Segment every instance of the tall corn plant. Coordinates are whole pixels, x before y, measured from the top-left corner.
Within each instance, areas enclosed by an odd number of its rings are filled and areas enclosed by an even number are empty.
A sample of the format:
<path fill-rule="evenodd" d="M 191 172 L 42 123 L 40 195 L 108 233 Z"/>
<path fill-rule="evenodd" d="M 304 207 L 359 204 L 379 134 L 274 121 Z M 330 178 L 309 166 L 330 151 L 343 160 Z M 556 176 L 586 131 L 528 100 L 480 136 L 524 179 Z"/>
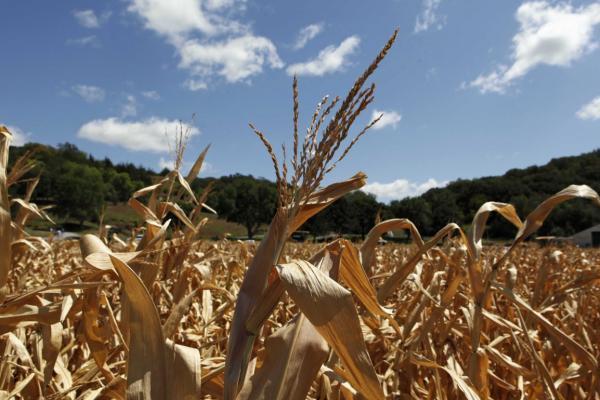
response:
<path fill-rule="evenodd" d="M 12 135 L 6 126 L 0 126 L 0 303 L 10 291 L 8 284 L 12 265 L 13 255 L 19 255 L 28 247 L 35 249 L 34 242 L 43 247 L 48 248 L 47 243 L 37 237 L 32 237 L 25 234 L 24 227 L 28 219 L 32 215 L 52 221 L 46 213 L 35 204 L 30 202 L 33 191 L 39 181 L 39 176 L 29 181 L 24 199 L 9 199 L 8 188 L 20 181 L 24 175 L 35 167 L 35 163 L 31 159 L 32 152 L 27 152 L 17 159 L 9 174 L 7 170 L 10 144 L 12 140 Z M 15 221 L 11 217 L 11 201 L 19 206 Z"/>
<path fill-rule="evenodd" d="M 8 281 L 8 277 L 11 263 L 11 226 L 10 203 L 8 198 L 7 179 L 6 170 L 8 162 L 9 147 L 12 136 L 6 127 L 0 125 L 0 301 L 4 299 L 5 292 L 4 288 Z"/>
<path fill-rule="evenodd" d="M 81 252 L 88 266 L 100 272 L 107 273 L 119 279 L 123 285 L 121 297 L 121 326 L 115 330 L 128 347 L 127 384 L 127 399 L 150 399 L 195 398 L 200 395 L 200 355 L 197 349 L 174 343 L 171 338 L 179 322 L 195 295 L 195 291 L 170 310 L 167 320 L 162 324 L 157 307 L 151 294 L 159 279 L 159 273 L 177 282 L 172 289 L 183 286 L 185 290 L 187 276 L 183 272 L 183 262 L 196 239 L 199 231 L 206 221 L 200 212 L 203 208 L 214 211 L 204 203 L 208 194 L 206 189 L 199 198 L 193 193 L 190 184 L 201 169 L 208 147 L 201 153 L 185 178 L 180 171 L 189 133 L 180 125 L 175 137 L 175 169 L 155 184 L 136 191 L 128 203 L 145 220 L 145 233 L 133 252 L 114 253 L 95 235 L 85 235 L 81 241 Z M 169 215 L 180 220 L 182 229 L 173 229 L 173 238 L 167 243 L 166 237 L 171 221 Z M 177 202 L 185 198 L 193 204 L 192 211 L 187 215 Z M 93 308 L 97 300 L 93 293 L 87 300 Z M 105 369 L 105 365 L 95 357 L 100 369 Z M 173 299 L 177 299 L 177 293 L 170 293 Z M 99 353 L 104 352 L 105 348 L 97 348 Z M 147 197 L 145 204 L 141 199 Z"/>
<path fill-rule="evenodd" d="M 374 99 L 375 84 L 362 88 L 386 55 L 396 39 L 396 30 L 376 58 L 356 81 L 342 102 L 338 97 L 331 101 L 326 97 L 317 106 L 303 140 L 299 136 L 298 86 L 295 77 L 293 85 L 293 146 L 288 167 L 286 146 L 282 146 L 284 162 L 279 163 L 271 145 L 261 131 L 250 125 L 265 146 L 272 160 L 276 175 L 279 196 L 277 211 L 246 272 L 238 295 L 228 343 L 225 376 L 225 399 L 232 400 L 236 397 L 243 383 L 254 342 L 262 324 L 276 304 L 284 289 L 277 283 L 267 288 L 268 276 L 279 261 L 284 246 L 290 235 L 308 219 L 347 193 L 364 185 L 366 176 L 361 172 L 348 180 L 319 189 L 323 180 L 347 154 L 360 138 L 378 119 L 371 122 L 352 139 L 348 140 L 350 130 L 356 119 Z M 325 120 L 331 115 L 329 122 Z"/>

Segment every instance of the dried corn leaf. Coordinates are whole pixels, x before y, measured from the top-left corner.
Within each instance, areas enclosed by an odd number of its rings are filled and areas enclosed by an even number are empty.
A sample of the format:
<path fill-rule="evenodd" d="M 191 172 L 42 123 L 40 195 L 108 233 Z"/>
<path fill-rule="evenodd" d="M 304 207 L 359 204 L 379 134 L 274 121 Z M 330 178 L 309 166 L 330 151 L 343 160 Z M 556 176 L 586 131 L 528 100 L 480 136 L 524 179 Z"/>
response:
<path fill-rule="evenodd" d="M 277 266 L 277 271 L 287 292 L 317 330 L 336 352 L 347 369 L 348 379 L 353 386 L 367 398 L 378 399 L 385 398 L 365 345 L 356 309 L 350 292 L 306 261 L 297 261 L 292 263 Z"/>
<path fill-rule="evenodd" d="M 32 156 L 36 150 L 28 150 L 17 159 L 13 165 L 10 172 L 7 177 L 7 187 L 11 187 L 11 186 L 19 181 L 22 177 L 36 166 L 36 163 L 32 160 Z M 3 126 L 0 126 L 0 131 L 8 132 L 7 128 Z"/>
<path fill-rule="evenodd" d="M 130 301 L 129 321 L 122 321 L 129 326 L 129 352 L 127 374 L 127 396 L 129 400 L 140 399 L 166 399 L 166 375 L 167 371 L 165 363 L 164 347 L 165 343 L 158 313 L 150 295 L 140 278 L 123 261 L 111 255 L 110 258 L 123 283 L 124 288 Z"/>
<path fill-rule="evenodd" d="M 340 240 L 338 244 L 342 247 L 339 271 L 340 279 L 347 284 L 363 305 L 369 312 L 376 316 L 390 317 L 392 311 L 382 306 L 377 299 L 377 294 L 374 288 L 371 284 L 360 261 L 359 253 L 352 243 L 346 240 Z"/>
<path fill-rule="evenodd" d="M 294 319 L 271 335 L 265 342 L 266 357 L 258 371 L 244 383 L 238 399 L 252 399 L 261 398 L 270 399 L 305 398 L 311 385 L 319 369 L 326 359 L 329 351 L 327 343 L 302 313 L 296 315 Z M 283 293 L 284 289 L 281 280 L 277 279 L 268 287 L 262 302 L 256 308 L 246 324 L 248 331 L 255 332 L 262 323 L 268 316 Z M 311 262 L 317 264 L 319 269 L 326 273 L 337 274 L 339 268 L 341 247 L 338 242 L 334 242 L 320 251 L 311 258 Z"/>
<path fill-rule="evenodd" d="M 591 199 L 596 205 L 600 206 L 600 198 L 596 192 L 587 185 L 571 185 L 542 202 L 538 207 L 527 216 L 525 223 L 516 236 L 515 241 L 518 241 L 527 237 L 541 227 L 541 226 L 546 218 L 555 207 L 565 201 L 575 198 L 584 198 Z"/>
<path fill-rule="evenodd" d="M 311 217 L 330 205 L 335 201 L 351 191 L 358 189 L 366 184 L 366 175 L 361 171 L 348 180 L 332 184 L 312 194 L 301 207 L 297 215 L 291 223 L 289 230 L 289 234 L 291 234 L 306 222 Z"/>
<path fill-rule="evenodd" d="M 192 222 L 178 204 L 171 202 L 161 202 L 159 208 L 161 214 L 166 215 L 167 212 L 169 212 L 176 216 L 176 217 L 190 229 L 195 232 L 196 228 Z"/>
<path fill-rule="evenodd" d="M 59 322 L 49 325 L 44 325 L 42 328 L 42 333 L 43 347 L 42 354 L 45 365 L 43 369 L 44 377 L 44 386 L 48 386 L 51 380 L 55 363 L 62 346 L 62 332 L 63 328 L 62 324 Z"/>
<path fill-rule="evenodd" d="M 598 364 L 593 355 L 588 352 L 585 348 L 557 327 L 540 313 L 532 308 L 527 302 L 510 290 L 505 288 L 503 292 L 515 305 L 527 311 L 530 316 L 546 329 L 547 332 L 557 340 L 563 343 L 568 350 L 588 367 L 592 371 L 598 371 Z"/>
<path fill-rule="evenodd" d="M 189 294 L 179 301 L 172 309 L 167 319 L 163 325 L 163 334 L 165 338 L 170 338 L 176 331 L 178 327 L 179 323 L 189 308 L 189 307 L 197 294 L 197 290 L 194 290 Z"/>
<path fill-rule="evenodd" d="M 191 184 L 198 176 L 202 169 L 203 164 L 208 151 L 209 150 L 211 145 L 210 144 L 205 147 L 196 160 L 185 178 L 187 182 Z"/>
<path fill-rule="evenodd" d="M 467 380 L 468 378 L 460 375 L 455 369 L 445 366 L 440 365 L 433 361 L 427 359 L 417 354 L 413 354 L 411 358 L 411 362 L 417 365 L 426 367 L 431 368 L 441 369 L 445 371 L 451 378 L 468 400 L 480 400 L 480 397 L 475 388 Z"/>
<path fill-rule="evenodd" d="M 480 256 L 482 248 L 482 239 L 489 216 L 491 212 L 496 212 L 502 216 L 520 230 L 523 226 L 523 223 L 519 217 L 513 205 L 505 203 L 493 202 L 485 202 L 478 210 L 474 216 L 468 236 L 469 239 L 467 243 L 470 247 L 471 253 L 476 261 Z"/>
<path fill-rule="evenodd" d="M 185 191 L 195 204 L 197 203 L 197 200 L 187 180 L 183 177 L 179 171 L 176 170 L 172 172 L 175 174 L 179 183 L 184 191 Z"/>
<path fill-rule="evenodd" d="M 25 305 L 13 311 L 5 312 L 0 313 L 0 329 L 19 326 L 23 323 L 30 322 L 37 322 L 45 324 L 53 324 L 59 322 L 61 308 L 61 304 L 50 304 L 52 305 L 45 306 Z"/>
<path fill-rule="evenodd" d="M 159 222 L 159 219 L 154 212 L 154 211 L 133 197 L 128 201 L 128 205 L 141 217 L 146 221 L 151 221 L 157 223 Z"/>
<path fill-rule="evenodd" d="M 170 180 L 166 177 L 162 179 L 157 183 L 138 190 L 132 194 L 132 198 L 136 198 L 141 197 L 147 194 L 153 193 L 163 185 Z"/>
<path fill-rule="evenodd" d="M 198 350 L 194 348 L 173 343 L 170 339 L 165 342 L 165 355 L 166 379 L 168 383 L 166 398 L 171 399 L 191 400 L 200 398 L 201 394 L 201 363 L 200 354 Z"/>
<path fill-rule="evenodd" d="M 460 227 L 454 223 L 450 223 L 441 229 L 414 254 L 413 254 L 409 260 L 396 271 L 384 283 L 379 289 L 377 295 L 379 302 L 385 301 L 400 284 L 402 284 L 413 270 L 423 255 L 425 254 L 443 239 L 454 231 L 458 231 L 462 240 L 466 242 L 466 236 Z"/>
<path fill-rule="evenodd" d="M 327 359 L 329 348 L 326 342 L 304 315 L 300 314 L 265 340 L 265 358 L 262 365 L 243 387 L 238 396 L 238 400 L 261 399 L 286 400 L 302 400 L 306 398 L 311 385 L 321 366 Z"/>
<path fill-rule="evenodd" d="M 361 259 L 364 270 L 370 275 L 375 259 L 375 249 L 380 237 L 388 231 L 397 230 L 408 230 L 410 233 L 413 240 L 417 246 L 419 248 L 423 247 L 424 243 L 418 230 L 414 224 L 409 219 L 391 219 L 379 223 L 373 227 L 367 235 L 360 249 Z"/>

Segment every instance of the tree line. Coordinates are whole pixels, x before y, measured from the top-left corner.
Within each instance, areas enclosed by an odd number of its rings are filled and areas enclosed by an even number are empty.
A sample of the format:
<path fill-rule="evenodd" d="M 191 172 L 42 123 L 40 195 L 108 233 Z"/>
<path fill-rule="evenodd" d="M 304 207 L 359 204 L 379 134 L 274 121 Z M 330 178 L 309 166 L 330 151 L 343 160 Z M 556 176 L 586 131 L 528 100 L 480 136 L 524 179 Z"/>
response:
<path fill-rule="evenodd" d="M 548 197 L 571 184 L 586 184 L 595 189 L 600 189 L 600 149 L 581 155 L 554 159 L 545 165 L 511 170 L 501 176 L 455 181 L 442 188 L 432 189 L 419 196 L 392 201 L 389 205 L 379 202 L 373 195 L 358 191 L 350 193 L 308 221 L 301 229 L 316 235 L 324 235 L 330 233 L 364 235 L 372 228 L 378 215 L 380 219 L 399 218 L 408 218 L 414 223 L 423 235 L 431 236 L 448 223 L 454 222 L 464 227 L 468 226 L 479 207 L 488 200 L 512 203 L 522 218 Z M 268 223 L 275 207 L 276 192 L 275 185 L 268 181 L 241 175 L 234 175 L 229 177 L 197 179 L 195 183 L 199 189 L 212 181 L 214 185 L 210 201 L 228 219 L 236 222 L 247 221 L 253 226 L 247 227 L 249 236 L 253 235 L 262 223 Z M 540 230 L 539 235 L 568 236 L 596 224 L 600 224 L 600 208 L 586 200 L 574 200 L 558 206 Z M 490 238 L 512 238 L 516 232 L 514 227 L 500 217 L 491 215 L 486 235 Z M 255 207 L 256 211 L 252 212 L 250 207 Z M 262 203 L 266 208 L 259 209 Z M 251 191 L 246 187 L 255 187 Z"/>
<path fill-rule="evenodd" d="M 600 189 L 600 149 L 577 156 L 557 158 L 544 165 L 510 170 L 501 176 L 455 181 L 442 188 L 431 189 L 420 196 L 393 201 L 389 204 L 378 202 L 375 196 L 357 190 L 347 195 L 310 220 L 301 228 L 315 236 L 333 233 L 363 236 L 371 229 L 377 218 L 407 218 L 414 222 L 423 235 L 429 236 L 448 223 L 454 222 L 467 227 L 480 205 L 487 201 L 498 201 L 512 203 L 523 218 L 546 198 L 571 184 L 586 184 L 595 189 Z M 11 148 L 10 160 L 14 162 L 18 157 L 30 150 L 38 164 L 31 174 L 41 174 L 40 182 L 34 194 L 33 201 L 43 204 L 54 204 L 53 214 L 81 221 L 97 221 L 99 212 L 106 203 L 118 203 L 127 201 L 133 191 L 151 184 L 170 171 L 166 170 L 158 172 L 129 163 L 114 163 L 107 159 L 96 159 L 68 143 L 54 147 L 31 143 L 24 146 Z M 268 180 L 247 175 L 236 174 L 217 178 L 196 178 L 192 184 L 194 190 L 199 191 L 211 185 L 208 204 L 218 212 L 220 217 L 245 226 L 249 238 L 254 237 L 270 220 L 275 211 L 277 198 L 276 184 Z M 600 222 L 600 209 L 589 202 L 576 200 L 557 207 L 540 231 L 541 235 L 567 236 Z M 508 238 L 514 235 L 515 229 L 502 219 L 491 216 L 487 235 L 491 238 Z M 21 184 L 17 189 L 24 190 Z"/>
<path fill-rule="evenodd" d="M 75 145 L 67 143 L 55 147 L 34 143 L 29 143 L 19 147 L 11 147 L 9 157 L 9 168 L 20 157 L 29 152 L 36 165 L 30 173 L 31 177 L 40 175 L 40 180 L 33 194 L 33 201 L 41 205 L 52 204 L 51 213 L 58 216 L 75 220 L 82 224 L 86 221 L 98 222 L 99 214 L 106 203 L 117 203 L 127 201 L 135 190 L 152 184 L 156 175 L 154 171 L 129 163 L 114 164 L 109 158 L 99 160 L 78 149 Z M 18 195 L 22 196 L 25 189 L 25 185 L 16 185 L 13 190 L 17 191 Z"/>

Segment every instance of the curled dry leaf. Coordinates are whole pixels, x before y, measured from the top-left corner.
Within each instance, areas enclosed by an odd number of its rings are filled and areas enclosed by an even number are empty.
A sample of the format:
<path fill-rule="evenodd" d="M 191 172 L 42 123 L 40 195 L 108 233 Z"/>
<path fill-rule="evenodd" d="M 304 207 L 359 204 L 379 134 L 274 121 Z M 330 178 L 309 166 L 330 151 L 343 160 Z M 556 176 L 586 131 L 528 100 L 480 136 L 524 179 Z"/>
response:
<path fill-rule="evenodd" d="M 360 249 L 361 258 L 363 267 L 367 273 L 370 275 L 375 258 L 375 248 L 381 236 L 389 231 L 398 230 L 408 230 L 410 233 L 413 240 L 419 249 L 423 247 L 424 243 L 416 226 L 409 219 L 390 219 L 376 224 L 367 235 Z"/>
<path fill-rule="evenodd" d="M 262 365 L 243 387 L 238 396 L 239 400 L 254 399 L 301 400 L 305 398 L 319 370 L 327 358 L 329 351 L 327 343 L 303 314 L 298 314 L 294 319 L 266 339 L 265 346 L 266 355 Z"/>
<path fill-rule="evenodd" d="M 367 398 L 378 399 L 385 398 L 364 342 L 356 309 L 353 302 L 351 293 L 306 261 L 298 261 L 293 263 L 277 266 L 278 273 L 286 290 L 300 309 L 339 356 L 347 370 L 349 382 Z"/>

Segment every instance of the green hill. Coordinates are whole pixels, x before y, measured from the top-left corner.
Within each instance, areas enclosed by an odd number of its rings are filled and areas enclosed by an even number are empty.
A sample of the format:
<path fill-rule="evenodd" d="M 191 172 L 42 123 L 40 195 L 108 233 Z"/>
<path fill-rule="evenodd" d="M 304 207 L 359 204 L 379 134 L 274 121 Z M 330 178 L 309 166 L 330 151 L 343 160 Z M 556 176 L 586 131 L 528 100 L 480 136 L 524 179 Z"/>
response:
<path fill-rule="evenodd" d="M 384 204 L 377 202 L 373 196 L 357 191 L 346 196 L 306 223 L 301 229 L 320 235 L 332 232 L 347 234 L 363 235 L 373 226 L 378 210 L 383 218 L 410 218 L 424 235 L 431 235 L 450 221 L 467 226 L 479 206 L 487 201 L 509 202 L 515 205 L 520 216 L 524 217 L 544 199 L 571 184 L 587 184 L 596 190 L 600 190 L 600 149 L 582 155 L 556 158 L 544 165 L 510 170 L 503 175 L 466 180 L 459 179 L 442 188 L 432 189 L 420 196 Z M 55 147 L 32 143 L 10 149 L 10 160 L 12 164 L 24 154 L 30 151 L 37 164 L 28 176 L 42 175 L 32 200 L 40 205 L 53 204 L 52 214 L 62 223 L 80 225 L 82 229 L 92 229 L 98 221 L 100 210 L 106 208 L 105 222 L 127 228 L 140 222 L 125 204 L 133 191 L 151 184 L 169 171 L 165 170 L 159 172 L 129 163 L 114 163 L 108 159 L 96 159 L 68 143 Z M 198 193 L 209 185 L 213 187 L 207 203 L 217 210 L 221 219 L 214 219 L 207 234 L 215 237 L 227 232 L 237 236 L 245 234 L 251 236 L 259 232 L 270 219 L 275 209 L 276 199 L 275 183 L 248 175 L 235 174 L 218 178 L 196 178 L 192 184 L 194 191 Z M 585 201 L 575 200 L 560 206 L 551 215 L 539 234 L 568 235 L 600 222 L 600 209 Z M 514 227 L 492 216 L 487 237 L 507 238 L 514 235 Z M 11 191 L 23 195 L 26 185 L 16 185 Z"/>
<path fill-rule="evenodd" d="M 487 201 L 509 202 L 515 206 L 519 214 L 523 218 L 546 198 L 571 184 L 585 184 L 596 190 L 600 190 L 600 149 L 576 156 L 563 157 L 554 159 L 542 166 L 533 166 L 522 169 L 511 169 L 501 176 L 455 181 L 443 188 L 431 189 L 419 197 L 392 202 L 389 207 L 389 213 L 415 219 L 420 228 L 430 234 L 448 222 L 457 222 L 461 224 L 469 224 L 480 205 Z M 540 231 L 540 234 L 569 235 L 592 225 L 600 223 L 600 209 L 586 200 L 574 200 L 559 206 L 551 215 Z M 499 237 L 511 237 L 515 230 L 509 224 L 492 220 L 489 235 Z"/>

